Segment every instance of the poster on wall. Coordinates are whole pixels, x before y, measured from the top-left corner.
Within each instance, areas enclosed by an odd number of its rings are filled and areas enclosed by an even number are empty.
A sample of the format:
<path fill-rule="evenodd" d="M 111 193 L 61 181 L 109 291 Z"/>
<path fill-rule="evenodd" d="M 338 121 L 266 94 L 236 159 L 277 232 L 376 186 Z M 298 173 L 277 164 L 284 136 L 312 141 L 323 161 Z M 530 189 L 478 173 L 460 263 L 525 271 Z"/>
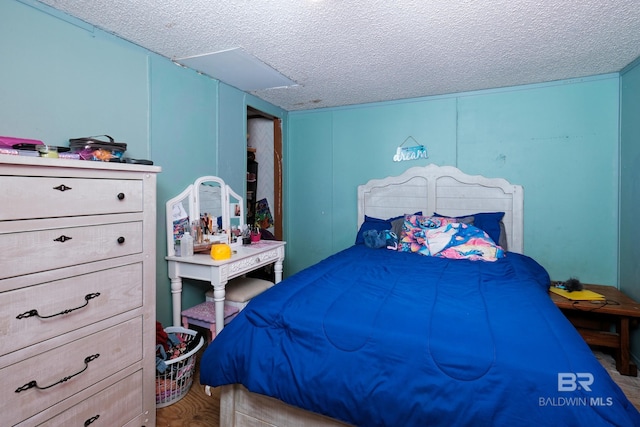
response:
<path fill-rule="evenodd" d="M 272 227 L 274 222 L 269 206 L 267 199 L 264 198 L 257 202 L 256 207 L 256 224 L 262 229 L 266 229 Z"/>

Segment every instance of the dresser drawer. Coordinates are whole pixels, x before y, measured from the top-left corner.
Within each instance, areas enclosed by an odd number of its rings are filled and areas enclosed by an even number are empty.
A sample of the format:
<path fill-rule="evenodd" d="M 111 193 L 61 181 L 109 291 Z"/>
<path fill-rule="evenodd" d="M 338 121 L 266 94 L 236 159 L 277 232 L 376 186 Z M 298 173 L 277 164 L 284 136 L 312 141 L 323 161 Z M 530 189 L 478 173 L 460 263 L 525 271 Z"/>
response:
<path fill-rule="evenodd" d="M 4 307 L 6 313 L 0 329 L 0 356 L 76 329 L 91 323 L 95 323 L 143 305 L 142 279 L 143 263 L 136 263 L 53 281 L 8 292 L 0 293 L 0 307 Z"/>
<path fill-rule="evenodd" d="M 79 227 L 54 228 L 28 232 L 0 234 L 0 247 L 10 251 L 11 262 L 4 262 L 0 271 L 0 279 L 110 258 L 142 252 L 142 221 Z"/>
<path fill-rule="evenodd" d="M 52 418 L 45 422 L 36 425 L 40 427 L 79 426 L 102 426 L 107 427 L 123 426 L 143 412 L 142 395 L 142 371 L 137 371 L 132 375 L 96 394 L 79 404 Z"/>
<path fill-rule="evenodd" d="M 29 219 L 47 217 L 59 217 L 115 213 L 140 212 L 143 208 L 143 183 L 139 180 L 126 180 L 70 178 L 29 177 L 21 176 L 0 176 L 3 191 L 0 200 L 2 205 L 10 204 L 11 209 L 4 209 L 0 211 L 0 220 Z"/>
<path fill-rule="evenodd" d="M 24 360 L 0 370 L 0 378 L 4 379 L 1 386 L 3 399 L 0 399 L 0 410 L 3 425 L 12 425 L 31 416 L 112 375 L 116 372 L 142 359 L 142 318 L 139 317 Z"/>

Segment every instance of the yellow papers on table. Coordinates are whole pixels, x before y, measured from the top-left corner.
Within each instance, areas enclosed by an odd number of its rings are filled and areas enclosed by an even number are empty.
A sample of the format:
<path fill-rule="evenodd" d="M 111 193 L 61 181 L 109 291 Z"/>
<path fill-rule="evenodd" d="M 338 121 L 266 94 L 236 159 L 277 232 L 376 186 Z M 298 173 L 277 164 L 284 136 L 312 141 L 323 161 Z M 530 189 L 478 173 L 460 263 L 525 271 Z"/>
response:
<path fill-rule="evenodd" d="M 592 301 L 605 300 L 604 295 L 588 290 L 575 291 L 569 292 L 563 289 L 551 286 L 550 291 L 556 294 L 564 297 L 571 300 L 582 301 Z"/>

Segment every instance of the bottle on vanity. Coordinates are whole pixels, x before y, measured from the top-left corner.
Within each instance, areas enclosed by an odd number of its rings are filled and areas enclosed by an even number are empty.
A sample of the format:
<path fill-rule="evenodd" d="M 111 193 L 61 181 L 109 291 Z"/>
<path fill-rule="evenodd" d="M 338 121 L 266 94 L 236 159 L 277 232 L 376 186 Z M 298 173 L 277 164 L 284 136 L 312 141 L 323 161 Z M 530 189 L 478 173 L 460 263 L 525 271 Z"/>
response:
<path fill-rule="evenodd" d="M 188 257 L 193 256 L 194 252 L 194 242 L 193 238 L 188 231 L 185 231 L 180 241 L 180 247 L 181 254 L 180 256 L 184 257 Z"/>

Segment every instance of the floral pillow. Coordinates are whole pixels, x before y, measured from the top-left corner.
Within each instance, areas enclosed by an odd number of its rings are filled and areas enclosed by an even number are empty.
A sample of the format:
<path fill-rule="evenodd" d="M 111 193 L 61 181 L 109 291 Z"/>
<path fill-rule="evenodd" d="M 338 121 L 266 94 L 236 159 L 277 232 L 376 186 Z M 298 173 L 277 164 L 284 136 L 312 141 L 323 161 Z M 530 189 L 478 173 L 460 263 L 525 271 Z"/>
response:
<path fill-rule="evenodd" d="M 455 219 L 446 217 L 436 217 L 417 215 L 406 215 L 404 220 L 403 229 L 398 244 L 398 250 L 406 252 L 416 252 L 425 255 L 431 255 L 427 242 L 427 230 L 434 229 L 453 223 L 457 223 Z"/>
<path fill-rule="evenodd" d="M 472 225 L 485 231 L 494 242 L 499 244 L 505 251 L 508 250 L 507 243 L 506 228 L 502 220 L 506 212 L 480 212 L 468 216 L 456 217 L 457 222 L 463 222 L 469 225 Z M 443 216 L 434 211 L 434 216 Z"/>
<path fill-rule="evenodd" d="M 461 223 L 455 223 L 433 231 L 434 234 L 439 233 L 445 234 L 444 239 L 436 239 L 440 236 L 429 235 L 428 241 L 432 255 L 434 256 L 452 259 L 466 259 L 475 261 L 479 260 L 492 262 L 505 256 L 504 250 L 493 241 L 486 232 L 476 227 Z"/>
<path fill-rule="evenodd" d="M 441 217 L 427 217 L 412 215 L 406 215 L 402 233 L 397 250 L 416 253 L 423 255 L 441 257 L 453 259 L 462 259 L 492 261 L 504 257 L 504 250 L 490 238 L 486 232 L 474 226 L 459 222 L 455 218 Z"/>

